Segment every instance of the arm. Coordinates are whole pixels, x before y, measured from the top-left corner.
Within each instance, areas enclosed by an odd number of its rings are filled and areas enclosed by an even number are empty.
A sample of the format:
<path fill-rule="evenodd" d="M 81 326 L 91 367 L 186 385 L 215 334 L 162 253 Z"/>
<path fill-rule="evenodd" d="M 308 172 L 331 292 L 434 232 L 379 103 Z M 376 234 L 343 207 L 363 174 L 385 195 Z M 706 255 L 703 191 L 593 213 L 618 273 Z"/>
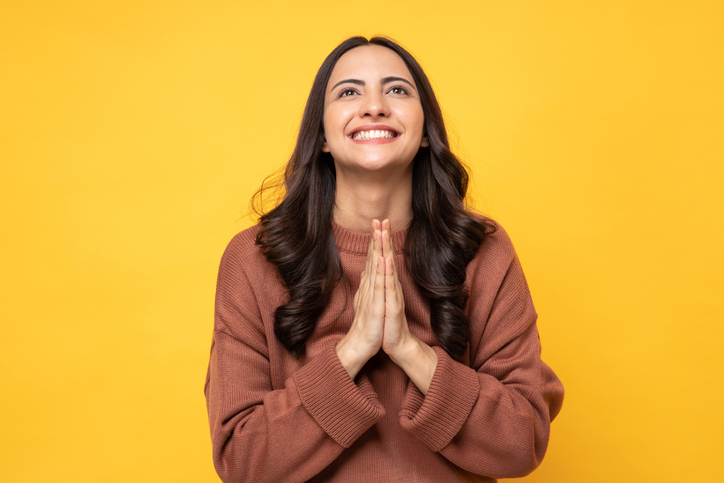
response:
<path fill-rule="evenodd" d="M 260 278 L 247 275 L 242 257 L 244 250 L 255 250 L 251 241 L 237 237 L 229 246 L 222 259 L 218 278 L 214 335 L 205 391 L 211 431 L 214 465 L 223 481 L 306 481 L 331 463 L 340 453 L 383 416 L 384 412 L 369 382 L 362 376 L 358 385 L 351 379 L 337 357 L 333 346 L 325 349 L 287 379 L 283 389 L 272 389 L 269 350 L 260 312 L 251 281 Z"/>
<path fill-rule="evenodd" d="M 434 347 L 438 360 L 427 394 L 423 395 L 414 384 L 409 384 L 400 414 L 401 425 L 464 471 L 499 478 L 523 476 L 539 466 L 547 448 L 550 422 L 560 410 L 563 397 L 562 385 L 550 368 L 541 361 L 536 316 L 521 267 L 504 232 L 495 236 L 504 238 L 480 249 L 487 251 L 486 256 L 476 258 L 469 268 L 470 294 L 468 309 L 473 337 L 470 348 L 471 367 L 454 360 L 442 348 Z"/>

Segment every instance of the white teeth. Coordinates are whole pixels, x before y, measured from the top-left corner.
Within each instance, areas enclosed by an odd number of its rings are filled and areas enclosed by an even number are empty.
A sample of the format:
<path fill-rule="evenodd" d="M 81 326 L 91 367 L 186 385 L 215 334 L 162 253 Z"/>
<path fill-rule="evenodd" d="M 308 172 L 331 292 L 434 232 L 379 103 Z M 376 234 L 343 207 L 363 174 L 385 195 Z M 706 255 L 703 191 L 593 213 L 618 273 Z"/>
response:
<path fill-rule="evenodd" d="M 352 138 L 358 140 L 381 139 L 379 138 L 389 139 L 394 138 L 395 134 L 389 131 L 383 130 L 374 130 L 370 131 L 361 131 L 356 133 Z"/>

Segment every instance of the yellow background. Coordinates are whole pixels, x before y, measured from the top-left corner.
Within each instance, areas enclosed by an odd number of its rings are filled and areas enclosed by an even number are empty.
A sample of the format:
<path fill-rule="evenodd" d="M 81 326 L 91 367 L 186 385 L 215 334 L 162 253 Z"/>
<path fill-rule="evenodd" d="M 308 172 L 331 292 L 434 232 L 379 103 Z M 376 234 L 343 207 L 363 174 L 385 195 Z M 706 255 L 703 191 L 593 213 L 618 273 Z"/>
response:
<path fill-rule="evenodd" d="M 216 482 L 202 391 L 210 342 L 216 269 L 230 236 L 252 223 L 242 216 L 254 191 L 289 155 L 312 78 L 327 53 L 346 36 L 384 33 L 398 40 L 419 58 L 436 88 L 456 150 L 473 170 L 473 205 L 503 223 L 515 242 L 536 301 L 545 360 L 555 369 L 568 389 L 563 411 L 553 425 L 548 457 L 527 482 L 723 482 L 724 386 L 723 326 L 724 168 L 724 1 L 474 1 L 320 2 L 138 1 L 4 1 L 0 7 L 0 272 L 2 276 L 0 312 L 0 481 Z"/>

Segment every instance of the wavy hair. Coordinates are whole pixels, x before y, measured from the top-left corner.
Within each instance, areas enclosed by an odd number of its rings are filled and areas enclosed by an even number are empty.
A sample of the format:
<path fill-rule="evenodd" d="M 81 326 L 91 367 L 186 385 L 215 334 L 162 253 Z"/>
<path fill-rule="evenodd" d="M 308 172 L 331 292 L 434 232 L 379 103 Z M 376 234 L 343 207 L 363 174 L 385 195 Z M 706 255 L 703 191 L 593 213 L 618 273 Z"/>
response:
<path fill-rule="evenodd" d="M 308 338 L 312 335 L 317 321 L 330 299 L 332 291 L 342 278 L 341 262 L 335 245 L 331 222 L 335 198 L 336 178 L 332 155 L 322 152 L 324 140 L 323 120 L 325 91 L 332 71 L 340 57 L 351 49 L 371 45 L 383 46 L 396 52 L 405 63 L 417 86 L 424 115 L 424 130 L 430 144 L 428 148 L 420 148 L 413 161 L 413 215 L 404 249 L 406 267 L 430 303 L 430 325 L 442 347 L 454 357 L 463 356 L 469 341 L 469 322 L 465 310 L 469 294 L 464 285 L 467 267 L 487 235 L 496 230 L 491 221 L 469 213 L 464 203 L 468 182 L 468 175 L 463 165 L 450 150 L 442 113 L 427 76 L 413 56 L 395 42 L 385 37 L 364 38 L 360 36 L 346 39 L 327 56 L 316 75 L 305 108 L 295 148 L 286 166 L 283 179 L 284 196 L 276 207 L 260 216 L 260 230 L 255 240 L 270 263 L 276 266 L 289 292 L 289 301 L 275 311 L 275 334 L 285 348 L 296 357 L 304 355 Z M 266 188 L 262 187 L 254 197 L 259 199 Z"/>

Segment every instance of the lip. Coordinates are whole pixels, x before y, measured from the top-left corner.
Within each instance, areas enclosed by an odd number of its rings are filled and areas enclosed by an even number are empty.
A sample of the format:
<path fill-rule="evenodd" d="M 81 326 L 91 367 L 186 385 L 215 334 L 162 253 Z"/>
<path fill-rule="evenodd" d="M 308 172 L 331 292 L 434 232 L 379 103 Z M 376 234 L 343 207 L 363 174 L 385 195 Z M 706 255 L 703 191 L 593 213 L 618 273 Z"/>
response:
<path fill-rule="evenodd" d="M 382 124 L 372 124 L 370 125 L 365 125 L 357 127 L 348 134 L 349 139 L 356 143 L 365 144 L 382 144 L 395 141 L 400 136 L 400 132 L 390 126 Z M 354 139 L 354 135 L 362 131 L 373 131 L 371 130 L 389 131 L 395 134 L 395 137 L 391 138 L 384 138 L 361 140 Z"/>

